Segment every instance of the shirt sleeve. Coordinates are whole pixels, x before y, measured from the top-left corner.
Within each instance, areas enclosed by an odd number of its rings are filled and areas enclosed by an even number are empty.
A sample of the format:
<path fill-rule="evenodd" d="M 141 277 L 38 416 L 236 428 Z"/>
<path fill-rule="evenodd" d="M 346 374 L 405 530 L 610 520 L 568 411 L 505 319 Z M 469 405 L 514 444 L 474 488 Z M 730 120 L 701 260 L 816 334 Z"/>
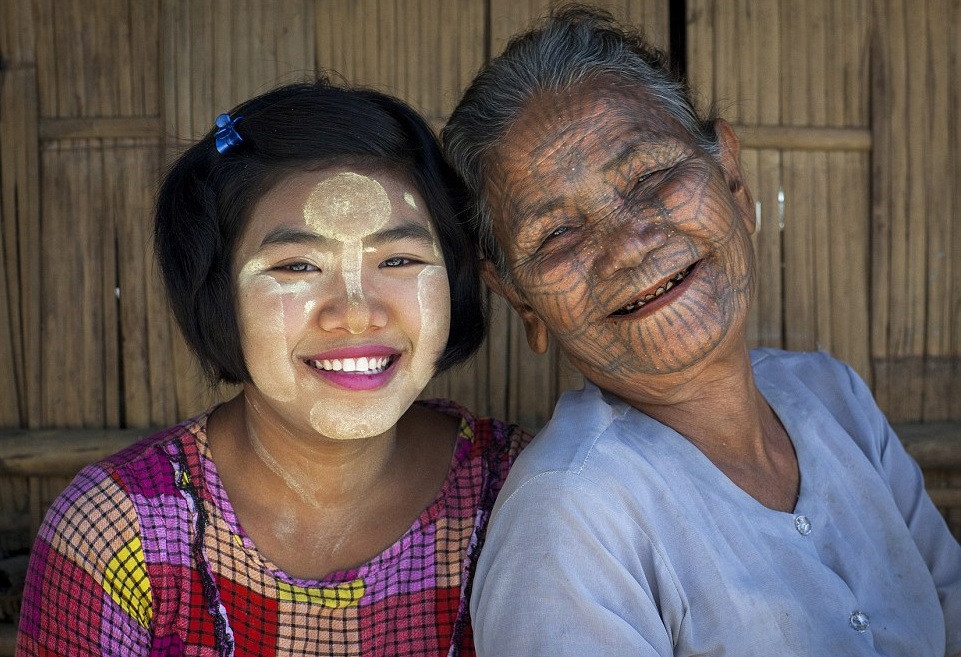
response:
<path fill-rule="evenodd" d="M 877 433 L 882 436 L 880 457 L 883 473 L 920 553 L 928 566 L 940 600 L 945 619 L 947 655 L 961 654 L 961 547 L 950 531 L 944 519 L 927 494 L 921 469 L 907 452 L 875 401 L 866 384 L 852 369 L 848 368 L 855 397 L 867 413 L 873 417 Z"/>
<path fill-rule="evenodd" d="M 17 642 L 17 656 L 24 657 L 39 655 L 149 655 L 152 599 L 140 538 L 136 511 L 128 495 L 104 469 L 93 466 L 83 470 L 57 499 L 46 516 L 33 547 L 25 583 Z"/>
<path fill-rule="evenodd" d="M 678 600 L 676 585 L 664 568 L 660 568 L 652 551 L 637 548 L 651 543 L 619 504 L 611 502 L 597 485 L 571 472 L 548 472 L 531 478 L 510 495 L 496 511 L 481 556 L 471 602 L 477 652 L 480 657 L 607 655 L 647 657 L 673 655 L 672 639 L 658 611 L 663 599 Z"/>

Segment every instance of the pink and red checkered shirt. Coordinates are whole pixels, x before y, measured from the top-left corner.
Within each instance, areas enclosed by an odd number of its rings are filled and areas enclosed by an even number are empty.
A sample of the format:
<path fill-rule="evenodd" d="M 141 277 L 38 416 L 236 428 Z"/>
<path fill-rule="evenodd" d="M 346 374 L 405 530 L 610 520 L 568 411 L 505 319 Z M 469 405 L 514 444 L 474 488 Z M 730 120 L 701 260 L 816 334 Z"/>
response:
<path fill-rule="evenodd" d="M 373 560 L 357 568 L 313 581 L 289 577 L 263 558 L 238 523 L 211 459 L 206 433 L 207 414 L 162 431 L 81 472 L 50 509 L 33 548 L 20 619 L 17 655 L 318 655 L 465 656 L 474 654 L 468 606 L 471 580 L 493 502 L 516 455 L 531 436 L 515 426 L 473 415 L 451 402 L 438 400 L 426 404 L 462 420 L 450 473 L 436 498 L 397 542 Z"/>

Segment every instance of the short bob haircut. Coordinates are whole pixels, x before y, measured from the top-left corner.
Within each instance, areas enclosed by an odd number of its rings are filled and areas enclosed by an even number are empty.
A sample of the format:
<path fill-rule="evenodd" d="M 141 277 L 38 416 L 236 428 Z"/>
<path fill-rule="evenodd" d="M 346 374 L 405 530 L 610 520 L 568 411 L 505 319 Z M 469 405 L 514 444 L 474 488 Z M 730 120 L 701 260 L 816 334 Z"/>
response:
<path fill-rule="evenodd" d="M 181 155 L 168 172 L 160 188 L 155 208 L 154 246 L 172 310 L 189 347 L 193 350 L 209 382 L 250 383 L 251 379 L 242 353 L 231 269 L 232 256 L 256 203 L 274 186 L 290 174 L 346 165 L 395 173 L 408 177 L 423 197 L 440 242 L 451 289 L 451 325 L 446 347 L 435 368 L 439 373 L 473 356 L 487 333 L 487 314 L 480 286 L 477 251 L 462 220 L 466 201 L 462 182 L 444 160 L 432 130 L 414 110 L 397 99 L 374 90 L 335 85 L 325 76 L 314 81 L 284 85 L 244 102 L 229 112 L 242 141 L 222 155 L 215 146 L 215 128 Z"/>
<path fill-rule="evenodd" d="M 491 211 L 487 204 L 484 172 L 490 152 L 497 146 L 526 107 L 528 101 L 540 91 L 560 91 L 601 76 L 610 76 L 642 88 L 691 134 L 697 143 L 709 153 L 716 155 L 719 150 L 714 125 L 716 110 L 712 106 L 703 119 L 697 112 L 691 90 L 673 67 L 666 53 L 652 46 L 637 29 L 617 23 L 609 12 L 572 2 L 556 8 L 537 26 L 512 38 L 502 53 L 487 63 L 465 92 L 441 134 L 446 156 L 465 182 L 472 196 L 472 227 L 483 256 L 492 262 L 503 280 L 509 280 L 509 272 L 503 251 L 496 242 Z"/>

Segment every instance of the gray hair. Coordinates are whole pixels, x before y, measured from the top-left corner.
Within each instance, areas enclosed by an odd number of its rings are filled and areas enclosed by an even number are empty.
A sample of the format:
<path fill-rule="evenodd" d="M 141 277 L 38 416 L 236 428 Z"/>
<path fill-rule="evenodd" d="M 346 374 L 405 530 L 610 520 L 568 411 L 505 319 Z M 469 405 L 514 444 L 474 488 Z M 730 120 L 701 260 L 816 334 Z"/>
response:
<path fill-rule="evenodd" d="M 483 256 L 492 262 L 504 280 L 510 279 L 506 259 L 494 236 L 492 217 L 485 194 L 484 161 L 517 119 L 530 99 L 540 91 L 560 91 L 599 76 L 611 76 L 641 87 L 689 132 L 700 146 L 710 153 L 717 155 L 717 136 L 714 129 L 715 110 L 710 107 L 707 118 L 700 118 L 695 108 L 691 91 L 681 76 L 674 71 L 666 54 L 646 41 L 640 32 L 617 23 L 608 12 L 575 4 L 555 9 L 541 25 L 512 38 L 503 53 L 489 62 L 471 83 L 441 133 L 446 156 L 467 184 L 473 199 L 472 226 Z"/>

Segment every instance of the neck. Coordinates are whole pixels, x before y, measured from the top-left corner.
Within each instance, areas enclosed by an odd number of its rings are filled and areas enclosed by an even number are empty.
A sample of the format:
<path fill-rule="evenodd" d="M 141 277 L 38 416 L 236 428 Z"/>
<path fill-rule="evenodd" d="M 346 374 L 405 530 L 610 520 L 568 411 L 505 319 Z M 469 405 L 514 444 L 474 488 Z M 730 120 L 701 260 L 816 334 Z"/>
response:
<path fill-rule="evenodd" d="M 245 392 L 241 396 L 235 426 L 236 448 L 248 457 L 249 467 L 258 469 L 266 477 L 275 479 L 305 505 L 316 508 L 336 508 L 365 498 L 367 493 L 382 484 L 393 465 L 397 451 L 396 426 L 383 434 L 361 439 L 337 440 L 302 428 L 289 426 L 255 393 Z"/>
<path fill-rule="evenodd" d="M 673 429 L 690 440 L 707 453 L 719 451 L 740 459 L 750 460 L 759 457 L 768 441 L 764 438 L 775 425 L 780 426 L 774 414 L 756 386 L 747 348 L 743 347 L 724 359 L 715 360 L 681 383 L 660 394 L 661 399 L 639 403 L 637 407 L 648 415 Z"/>
<path fill-rule="evenodd" d="M 638 404 L 638 408 L 655 419 L 672 428 L 691 442 L 720 470 L 733 482 L 763 505 L 779 511 L 790 512 L 794 509 L 799 492 L 800 474 L 793 444 L 777 416 L 756 386 L 746 347 L 741 357 L 717 362 L 676 388 L 671 402 Z"/>

